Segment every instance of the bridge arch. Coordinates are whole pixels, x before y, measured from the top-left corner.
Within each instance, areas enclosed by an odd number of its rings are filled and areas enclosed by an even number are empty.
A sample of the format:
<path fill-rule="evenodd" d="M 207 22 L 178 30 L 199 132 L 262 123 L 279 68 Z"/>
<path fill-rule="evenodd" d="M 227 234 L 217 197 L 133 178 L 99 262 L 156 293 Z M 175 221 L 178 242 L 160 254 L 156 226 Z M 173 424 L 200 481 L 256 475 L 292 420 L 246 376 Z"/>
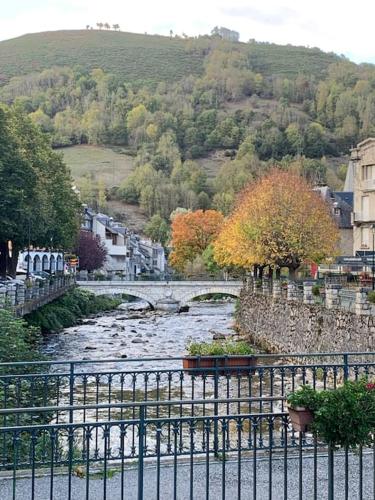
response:
<path fill-rule="evenodd" d="M 87 287 L 86 289 L 98 295 L 115 295 L 124 294 L 138 298 L 150 304 L 154 308 L 156 304 L 156 300 L 148 294 L 143 293 L 143 292 L 133 288 L 129 289 L 121 287 L 112 288 L 108 287 L 104 287 L 102 288 L 98 287 L 94 289 L 89 287 Z M 84 286 L 81 286 L 81 288 L 85 288 Z"/>
<path fill-rule="evenodd" d="M 203 295 L 221 293 L 221 294 L 230 295 L 234 297 L 240 297 L 240 289 L 224 287 L 208 287 L 192 291 L 180 298 L 180 306 L 187 306 L 188 302 L 195 298 Z"/>

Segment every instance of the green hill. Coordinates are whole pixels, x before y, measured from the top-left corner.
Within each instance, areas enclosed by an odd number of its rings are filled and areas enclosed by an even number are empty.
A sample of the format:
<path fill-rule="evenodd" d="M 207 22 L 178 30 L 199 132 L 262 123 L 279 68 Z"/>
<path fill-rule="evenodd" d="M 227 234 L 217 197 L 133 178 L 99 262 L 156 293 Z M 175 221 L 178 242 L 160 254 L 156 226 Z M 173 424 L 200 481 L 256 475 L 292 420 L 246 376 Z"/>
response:
<path fill-rule="evenodd" d="M 160 81 L 175 81 L 191 74 L 196 75 L 203 73 L 204 59 L 210 49 L 220 41 L 204 37 L 196 39 L 185 39 L 120 32 L 96 30 L 67 30 L 23 35 L 17 38 L 0 42 L 0 82 L 8 81 L 11 77 L 36 72 L 56 66 L 66 66 L 73 67 L 78 65 L 87 71 L 97 67 L 118 76 L 123 80 L 134 83 L 152 83 Z M 330 64 L 339 60 L 338 56 L 332 53 L 327 54 L 316 48 L 297 47 L 255 42 L 246 44 L 240 43 L 232 44 L 234 48 L 244 53 L 248 59 L 250 69 L 268 75 L 294 76 L 301 72 L 318 76 L 324 74 Z"/>
<path fill-rule="evenodd" d="M 6 81 L 11 77 L 39 71 L 56 66 L 81 66 L 87 70 L 99 68 L 132 82 L 143 81 L 151 82 L 165 80 L 177 80 L 188 74 L 199 74 L 202 70 L 202 56 L 197 53 L 190 54 L 185 50 L 186 41 L 159 36 L 153 36 L 111 31 L 87 30 L 66 31 L 45 32 L 33 34 L 27 34 L 17 38 L 0 42 L 0 57 L 1 79 Z"/>

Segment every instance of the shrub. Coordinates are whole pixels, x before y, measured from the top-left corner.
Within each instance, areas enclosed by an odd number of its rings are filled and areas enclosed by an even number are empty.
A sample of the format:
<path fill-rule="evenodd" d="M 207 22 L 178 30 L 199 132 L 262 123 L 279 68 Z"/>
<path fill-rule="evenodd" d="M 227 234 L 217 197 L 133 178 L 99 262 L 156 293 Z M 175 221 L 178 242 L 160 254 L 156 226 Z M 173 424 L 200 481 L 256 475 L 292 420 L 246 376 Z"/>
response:
<path fill-rule="evenodd" d="M 42 307 L 36 311 L 25 317 L 29 324 L 39 327 L 44 332 L 58 331 L 60 329 L 72 326 L 76 323 L 78 319 L 89 315 L 104 311 L 115 309 L 123 300 L 105 296 L 96 296 L 90 292 L 77 288 L 54 301 Z"/>
<path fill-rule="evenodd" d="M 289 404 L 294 408 L 301 406 L 308 408 L 313 411 L 314 415 L 312 430 L 325 442 L 333 446 L 353 448 L 360 446 L 372 446 L 373 442 L 372 436 L 375 426 L 375 384 L 368 383 L 367 378 L 355 382 L 347 381 L 342 386 L 332 390 L 317 391 L 306 385 L 289 395 L 287 399 Z"/>
<path fill-rule="evenodd" d="M 369 302 L 371 303 L 375 303 L 375 291 L 369 291 L 367 297 Z"/>
<path fill-rule="evenodd" d="M 214 341 L 209 343 L 207 342 L 196 342 L 190 343 L 187 347 L 190 356 L 213 356 L 236 355 L 250 355 L 254 354 L 254 350 L 252 349 L 250 345 L 243 341 L 239 342 L 234 342 L 230 340 L 228 341 Z"/>
<path fill-rule="evenodd" d="M 293 408 L 301 407 L 310 409 L 312 411 L 316 410 L 319 404 L 320 393 L 313 389 L 309 384 L 304 385 L 296 391 L 288 395 L 287 400 L 288 404 Z"/>
<path fill-rule="evenodd" d="M 322 288 L 318 285 L 313 285 L 312 290 L 313 297 L 314 296 L 319 296 L 320 294 L 320 288 Z"/>

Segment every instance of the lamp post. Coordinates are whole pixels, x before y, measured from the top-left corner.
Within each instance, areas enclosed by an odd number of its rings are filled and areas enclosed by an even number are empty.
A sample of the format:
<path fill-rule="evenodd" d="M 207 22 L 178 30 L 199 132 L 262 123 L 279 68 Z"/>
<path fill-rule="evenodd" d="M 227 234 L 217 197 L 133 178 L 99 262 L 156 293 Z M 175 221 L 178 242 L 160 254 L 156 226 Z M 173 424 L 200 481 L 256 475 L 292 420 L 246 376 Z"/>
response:
<path fill-rule="evenodd" d="M 52 252 L 53 242 L 53 238 L 51 235 L 50 242 L 50 253 L 49 268 L 49 272 L 51 276 L 52 273 Z"/>
<path fill-rule="evenodd" d="M 375 224 L 373 224 L 371 225 L 372 233 L 372 290 L 374 290 L 375 288 L 374 276 L 375 270 L 375 254 L 374 256 L 375 248 Z"/>
<path fill-rule="evenodd" d="M 31 220 L 29 216 L 28 223 L 28 242 L 27 257 L 28 255 L 27 262 L 27 272 L 26 274 L 27 280 L 30 276 L 30 249 L 31 231 Z"/>

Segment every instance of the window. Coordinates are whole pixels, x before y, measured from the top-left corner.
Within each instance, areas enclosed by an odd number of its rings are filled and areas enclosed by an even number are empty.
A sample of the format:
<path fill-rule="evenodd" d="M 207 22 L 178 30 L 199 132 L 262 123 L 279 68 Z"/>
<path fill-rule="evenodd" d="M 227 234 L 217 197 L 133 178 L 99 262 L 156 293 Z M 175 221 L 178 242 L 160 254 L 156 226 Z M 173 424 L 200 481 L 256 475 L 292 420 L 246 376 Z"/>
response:
<path fill-rule="evenodd" d="M 369 246 L 369 228 L 367 227 L 361 227 L 361 247 L 364 247 L 368 248 Z"/>
<path fill-rule="evenodd" d="M 362 196 L 361 199 L 361 208 L 362 220 L 369 220 L 369 196 Z"/>
<path fill-rule="evenodd" d="M 373 178 L 372 175 L 372 166 L 370 165 L 366 165 L 362 167 L 362 180 L 370 180 Z"/>

